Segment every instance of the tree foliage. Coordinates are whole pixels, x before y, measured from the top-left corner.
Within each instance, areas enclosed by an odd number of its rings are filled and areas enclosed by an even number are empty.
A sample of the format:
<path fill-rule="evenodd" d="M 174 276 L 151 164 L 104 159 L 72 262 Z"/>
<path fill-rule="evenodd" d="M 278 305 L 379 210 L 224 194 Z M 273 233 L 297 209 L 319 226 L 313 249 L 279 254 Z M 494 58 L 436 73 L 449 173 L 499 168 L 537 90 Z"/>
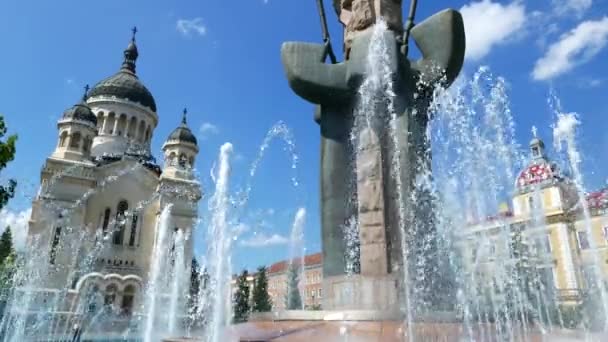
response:
<path fill-rule="evenodd" d="M 249 301 L 250 293 L 249 285 L 247 281 L 249 274 L 245 269 L 237 279 L 237 290 L 234 299 L 234 322 L 236 323 L 243 322 L 247 321 L 249 315 L 250 309 Z"/>
<path fill-rule="evenodd" d="M 16 145 L 17 135 L 11 135 L 4 141 L 0 141 L 0 170 L 4 169 L 10 161 L 14 160 L 16 149 Z M 15 180 L 11 179 L 6 186 L 4 185 L 0 185 L 0 209 L 4 207 L 10 198 L 11 199 L 14 195 L 16 184 L 17 184 Z M 6 133 L 7 129 L 2 115 L 0 115 L 0 138 L 4 137 Z"/>
<path fill-rule="evenodd" d="M 288 273 L 288 277 L 287 292 L 285 300 L 286 300 L 286 308 L 289 310 L 299 310 L 303 309 L 302 304 L 302 300 L 298 285 L 299 283 L 299 267 L 293 263 L 289 266 Z"/>
<path fill-rule="evenodd" d="M 12 243 L 12 236 L 10 226 L 8 226 L 0 237 L 0 300 L 4 301 L 10 293 L 13 283 L 13 277 L 17 267 L 17 256 Z"/>
<path fill-rule="evenodd" d="M 8 225 L 0 237 L 0 264 L 2 264 L 7 257 L 12 253 L 14 252 L 13 248 L 12 237 L 11 227 L 9 226 Z"/>
<path fill-rule="evenodd" d="M 190 312 L 196 312 L 198 307 L 200 287 L 201 283 L 200 267 L 195 257 L 192 258 L 191 269 L 190 285 L 189 298 L 189 305 L 188 305 Z"/>
<path fill-rule="evenodd" d="M 268 284 L 267 271 L 266 267 L 263 266 L 258 268 L 257 273 L 255 278 L 252 299 L 252 312 L 268 312 L 272 310 L 272 303 L 268 293 Z"/>

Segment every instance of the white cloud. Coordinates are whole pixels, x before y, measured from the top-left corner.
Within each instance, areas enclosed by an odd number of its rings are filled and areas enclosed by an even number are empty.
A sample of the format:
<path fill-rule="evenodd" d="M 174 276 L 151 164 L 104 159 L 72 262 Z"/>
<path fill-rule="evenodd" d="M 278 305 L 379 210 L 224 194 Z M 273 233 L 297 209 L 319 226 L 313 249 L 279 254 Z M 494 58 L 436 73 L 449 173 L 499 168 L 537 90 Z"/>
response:
<path fill-rule="evenodd" d="M 243 246 L 256 248 L 263 247 L 272 246 L 285 245 L 289 243 L 289 241 L 286 237 L 276 234 L 269 236 L 264 233 L 259 233 L 248 239 L 243 240 L 240 244 Z"/>
<path fill-rule="evenodd" d="M 593 4 L 593 0 L 552 0 L 552 6 L 554 13 L 560 16 L 568 15 L 573 14 L 579 17 L 583 15 Z"/>
<path fill-rule="evenodd" d="M 247 232 L 250 230 L 250 226 L 248 224 L 242 223 L 238 223 L 233 229 L 233 235 L 238 237 L 239 236 L 246 232 Z"/>
<path fill-rule="evenodd" d="M 26 242 L 28 227 L 28 222 L 30 218 L 31 212 L 31 208 L 18 212 L 13 211 L 5 209 L 0 211 L 0 231 L 4 231 L 6 227 L 10 226 L 13 239 L 13 243 L 16 249 L 21 251 L 24 250 Z"/>
<path fill-rule="evenodd" d="M 479 60 L 489 54 L 492 48 L 498 45 L 505 43 L 523 28 L 526 20 L 525 6 L 520 1 L 515 1 L 507 5 L 503 5 L 497 2 L 493 2 L 490 0 L 483 0 L 470 3 L 462 7 L 460 11 L 463 17 L 465 27 L 466 39 L 466 58 L 472 60 Z"/>
<path fill-rule="evenodd" d="M 191 19 L 178 19 L 176 27 L 179 32 L 186 36 L 193 34 L 198 34 L 196 35 L 202 36 L 207 33 L 207 29 L 203 22 L 202 18 L 198 17 Z"/>
<path fill-rule="evenodd" d="M 591 20 L 580 23 L 577 27 L 561 36 L 558 41 L 550 45 L 545 55 L 536 62 L 532 75 L 535 80 L 548 80 L 567 72 L 578 66 L 587 62 L 600 52 L 604 48 L 608 42 L 608 17 L 604 17 L 603 19 L 594 21 Z"/>
<path fill-rule="evenodd" d="M 210 136 L 215 135 L 219 133 L 219 128 L 215 125 L 211 123 L 207 122 L 205 122 L 200 126 L 199 131 L 199 135 L 202 140 L 204 140 L 210 137 Z"/>

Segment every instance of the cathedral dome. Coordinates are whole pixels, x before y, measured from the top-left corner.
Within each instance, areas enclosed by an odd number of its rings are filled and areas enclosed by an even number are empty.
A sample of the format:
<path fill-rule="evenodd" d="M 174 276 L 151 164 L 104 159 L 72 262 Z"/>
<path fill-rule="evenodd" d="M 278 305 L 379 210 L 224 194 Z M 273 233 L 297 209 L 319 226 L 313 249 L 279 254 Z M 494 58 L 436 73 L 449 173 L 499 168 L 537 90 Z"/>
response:
<path fill-rule="evenodd" d="M 197 140 L 195 136 L 187 125 L 186 119 L 186 115 L 187 111 L 185 109 L 181 125 L 176 128 L 169 136 L 167 140 L 170 141 L 175 140 L 173 141 L 187 142 L 192 144 L 197 145 Z"/>
<path fill-rule="evenodd" d="M 101 81 L 96 85 L 94 86 L 89 95 L 89 97 L 102 96 L 114 96 L 118 98 L 127 100 L 138 103 L 156 112 L 157 109 L 155 101 L 150 91 L 140 82 L 135 73 L 122 70 L 114 75 Z"/>
<path fill-rule="evenodd" d="M 76 104 L 72 107 L 64 111 L 62 118 L 65 119 L 70 119 L 75 120 L 84 121 L 94 124 L 92 125 L 97 125 L 97 118 L 92 111 L 85 101 L 87 96 L 88 85 L 85 89 L 85 93 L 82 101 Z"/>
<path fill-rule="evenodd" d="M 101 81 L 95 85 L 89 94 L 89 98 L 99 96 L 113 96 L 120 99 L 124 99 L 133 102 L 138 103 L 150 109 L 155 112 L 157 111 L 155 100 L 151 93 L 138 78 L 135 71 L 136 64 L 135 63 L 138 57 L 138 51 L 134 36 L 124 52 L 124 61 L 119 72 Z M 134 28 L 134 34 L 136 31 Z"/>

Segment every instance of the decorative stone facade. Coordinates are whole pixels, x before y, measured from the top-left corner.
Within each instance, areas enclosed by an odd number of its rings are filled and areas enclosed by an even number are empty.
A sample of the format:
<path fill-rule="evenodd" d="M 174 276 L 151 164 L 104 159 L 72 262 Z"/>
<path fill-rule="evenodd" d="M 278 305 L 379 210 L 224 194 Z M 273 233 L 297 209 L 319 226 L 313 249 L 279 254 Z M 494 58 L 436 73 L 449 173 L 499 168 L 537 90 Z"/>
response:
<path fill-rule="evenodd" d="M 141 309 L 143 298 L 158 241 L 159 228 L 166 226 L 175 237 L 180 230 L 185 241 L 184 274 L 188 272 L 192 258 L 193 230 L 197 222 L 197 207 L 202 195 L 199 183 L 193 179 L 193 165 L 199 149 L 195 141 L 168 140 L 163 149 L 165 162 L 158 165 L 150 152 L 150 145 L 158 119 L 154 100 L 135 74 L 135 56 L 129 55 L 130 70 L 122 69 L 118 73 L 129 73 L 130 83 L 113 84 L 112 78 L 108 78 L 90 92 L 95 96 L 85 96 L 83 102 L 66 111 L 58 123 L 58 145 L 42 166 L 40 190 L 33 201 L 28 233 L 28 244 L 34 269 L 38 270 L 34 302 L 39 301 L 40 308 L 59 296 L 64 296 L 65 304 L 60 306 L 64 311 L 93 312 L 102 307 L 122 315 L 129 315 Z M 121 95 L 135 92 L 146 95 L 145 101 L 155 105 L 145 106 Z M 160 213 L 168 204 L 172 206 L 170 222 L 167 226 L 159 224 Z M 176 152 L 188 152 L 187 163 L 173 163 Z M 190 130 L 184 122 L 179 128 L 181 132 Z M 134 39 L 127 49 L 136 49 Z M 129 84 L 137 88 L 130 90 Z"/>

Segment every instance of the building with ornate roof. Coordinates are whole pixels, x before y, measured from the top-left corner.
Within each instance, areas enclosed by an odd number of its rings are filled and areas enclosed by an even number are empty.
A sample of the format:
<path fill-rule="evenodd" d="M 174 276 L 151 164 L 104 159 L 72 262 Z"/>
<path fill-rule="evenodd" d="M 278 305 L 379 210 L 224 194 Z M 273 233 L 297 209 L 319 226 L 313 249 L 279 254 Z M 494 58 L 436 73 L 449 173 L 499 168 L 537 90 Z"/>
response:
<path fill-rule="evenodd" d="M 596 273 L 604 280 L 608 281 L 608 189 L 588 193 L 581 199 L 576 185 L 571 178 L 546 156 L 544 141 L 535 136 L 530 143 L 530 156 L 528 164 L 517 176 L 510 206 L 506 204 L 498 214 L 480 222 L 473 222 L 457 234 L 465 276 L 475 280 L 479 291 L 495 287 L 513 275 L 505 273 L 514 262 L 514 237 L 520 235 L 530 257 L 528 261 L 538 272 L 543 288 L 544 297 L 561 305 L 575 305 L 580 303 Z M 588 209 L 588 220 L 585 213 Z"/>
<path fill-rule="evenodd" d="M 134 32 L 133 37 L 124 52 L 122 65 L 115 74 L 99 82 L 89 92 L 88 87 L 81 101 L 64 112 L 57 124 L 58 136 L 56 148 L 42 166 L 40 190 L 34 199 L 28 234 L 28 245 L 34 249 L 42 275 L 36 285 L 36 293 L 31 310 L 49 310 L 44 306 L 58 298 L 59 304 L 52 310 L 63 311 L 83 310 L 87 312 L 102 310 L 119 315 L 128 315 L 140 308 L 144 300 L 143 294 L 154 262 L 154 255 L 159 248 L 167 248 L 166 257 L 172 259 L 178 246 L 160 246 L 159 234 L 163 228 L 170 241 L 180 232 L 183 237 L 184 272 L 189 271 L 192 257 L 192 234 L 198 217 L 197 208 L 202 195 L 200 184 L 193 176 L 193 166 L 199 150 L 196 138 L 186 123 L 186 110 L 180 123 L 162 145 L 163 161 L 158 164 L 151 152 L 150 145 L 159 120 L 155 99 L 136 73 L 136 64 L 139 54 Z M 161 211 L 171 205 L 169 223 L 160 225 L 159 219 Z"/>

